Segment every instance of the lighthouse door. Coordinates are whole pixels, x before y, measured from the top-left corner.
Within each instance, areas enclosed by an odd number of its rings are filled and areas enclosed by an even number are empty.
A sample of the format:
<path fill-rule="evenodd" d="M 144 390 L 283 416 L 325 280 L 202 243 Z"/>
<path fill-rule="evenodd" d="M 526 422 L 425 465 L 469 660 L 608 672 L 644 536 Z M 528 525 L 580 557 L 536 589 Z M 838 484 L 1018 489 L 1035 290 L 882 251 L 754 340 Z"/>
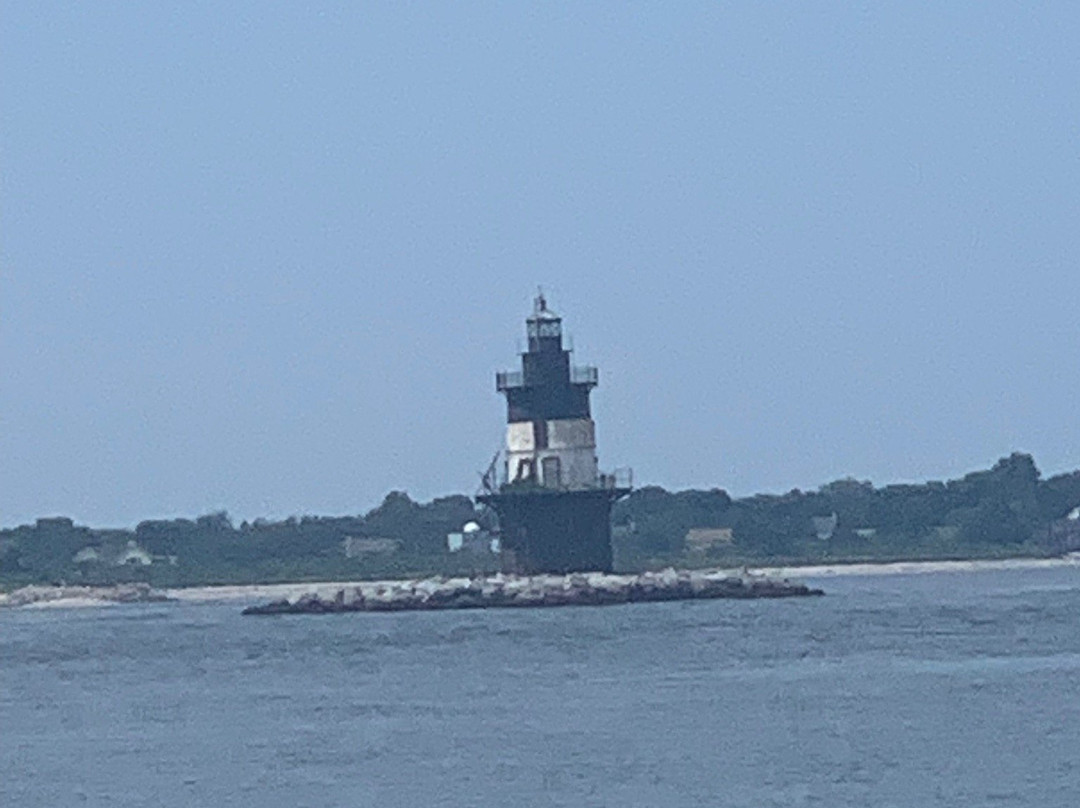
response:
<path fill-rule="evenodd" d="M 556 456 L 549 456 L 542 459 L 542 484 L 546 487 L 559 487 L 561 484 L 561 476 L 560 459 Z"/>

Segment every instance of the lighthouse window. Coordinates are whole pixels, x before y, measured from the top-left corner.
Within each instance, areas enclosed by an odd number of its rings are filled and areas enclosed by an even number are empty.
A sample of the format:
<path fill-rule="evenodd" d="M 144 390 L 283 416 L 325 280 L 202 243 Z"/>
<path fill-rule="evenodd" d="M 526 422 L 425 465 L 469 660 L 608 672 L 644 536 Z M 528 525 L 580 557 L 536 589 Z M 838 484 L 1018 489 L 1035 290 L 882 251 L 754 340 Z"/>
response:
<path fill-rule="evenodd" d="M 529 338 L 534 338 L 538 336 L 538 330 L 539 332 L 538 323 L 534 321 L 530 321 L 527 325 L 527 330 Z"/>
<path fill-rule="evenodd" d="M 556 337 L 560 335 L 560 324 L 557 322 L 543 322 L 539 324 L 539 337 Z"/>
<path fill-rule="evenodd" d="M 561 483 L 560 464 L 560 458 L 556 456 L 549 456 L 542 459 L 542 467 L 543 484 L 548 487 L 559 487 Z"/>

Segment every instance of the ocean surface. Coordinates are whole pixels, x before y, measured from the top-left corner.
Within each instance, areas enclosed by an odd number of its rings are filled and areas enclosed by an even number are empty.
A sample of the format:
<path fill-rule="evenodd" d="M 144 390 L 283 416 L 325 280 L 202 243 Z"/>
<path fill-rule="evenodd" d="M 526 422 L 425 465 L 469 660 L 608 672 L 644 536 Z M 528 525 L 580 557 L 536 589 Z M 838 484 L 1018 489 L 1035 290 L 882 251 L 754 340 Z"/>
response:
<path fill-rule="evenodd" d="M 133 605 L 79 609 L 0 611 L 0 806 L 61 806 L 542 806 L 1032 806 L 1080 806 L 1080 568 L 835 578 L 822 581 L 827 597 L 778 601 L 717 601 L 542 610 L 244 618 L 237 603 Z"/>

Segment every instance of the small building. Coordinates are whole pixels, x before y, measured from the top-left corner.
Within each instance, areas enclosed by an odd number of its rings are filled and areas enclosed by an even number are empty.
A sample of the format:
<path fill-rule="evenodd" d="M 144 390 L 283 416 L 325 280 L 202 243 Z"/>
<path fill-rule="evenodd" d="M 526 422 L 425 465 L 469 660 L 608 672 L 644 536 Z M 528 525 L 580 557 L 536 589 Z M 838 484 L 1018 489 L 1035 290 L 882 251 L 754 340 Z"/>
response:
<path fill-rule="evenodd" d="M 958 526 L 950 525 L 931 526 L 930 531 L 934 539 L 942 543 L 949 544 L 957 542 L 960 538 L 961 531 Z"/>
<path fill-rule="evenodd" d="M 828 541 L 833 537 L 838 523 L 838 517 L 835 512 L 828 516 L 811 517 L 812 527 L 818 541 Z"/>
<path fill-rule="evenodd" d="M 153 563 L 153 559 L 151 555 L 134 540 L 129 540 L 117 556 L 114 562 L 114 566 L 148 566 Z"/>
<path fill-rule="evenodd" d="M 734 533 L 732 528 L 711 528 L 697 527 L 689 529 L 684 539 L 684 545 L 687 551 L 693 553 L 704 553 L 713 548 L 734 545 Z"/>
<path fill-rule="evenodd" d="M 468 522 L 461 532 L 447 533 L 447 547 L 450 552 L 464 552 L 476 555 L 485 555 L 498 552 L 498 540 L 487 531 L 482 529 L 477 522 Z"/>
<path fill-rule="evenodd" d="M 1070 511 L 1066 516 L 1050 523 L 1047 527 L 1047 539 L 1050 546 L 1058 552 L 1075 552 L 1080 550 L 1080 505 Z"/>
<path fill-rule="evenodd" d="M 397 552 L 401 543 L 395 539 L 379 537 L 349 537 L 345 538 L 342 542 L 343 551 L 345 556 L 350 559 L 376 555 L 389 555 Z"/>
<path fill-rule="evenodd" d="M 176 556 L 153 556 L 134 540 L 128 540 L 122 545 L 117 545 L 109 542 L 89 545 L 76 552 L 72 558 L 72 563 L 80 566 L 97 564 L 113 566 L 148 566 L 156 562 L 165 562 L 176 565 Z"/>
<path fill-rule="evenodd" d="M 81 549 L 72 557 L 72 563 L 77 565 L 102 563 L 102 555 L 99 548 L 91 545 Z"/>

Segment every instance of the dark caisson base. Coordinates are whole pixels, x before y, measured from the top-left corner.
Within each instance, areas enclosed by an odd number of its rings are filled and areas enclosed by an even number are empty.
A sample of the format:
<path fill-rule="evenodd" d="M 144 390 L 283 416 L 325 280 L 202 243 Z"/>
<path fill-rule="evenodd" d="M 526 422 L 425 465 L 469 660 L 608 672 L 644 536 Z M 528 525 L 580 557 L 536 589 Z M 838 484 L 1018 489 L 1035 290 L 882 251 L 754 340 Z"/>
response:
<path fill-rule="evenodd" d="M 477 500 L 492 507 L 498 515 L 504 572 L 525 575 L 549 573 L 560 574 L 578 571 L 612 572 L 612 554 L 610 516 L 612 503 L 627 493 L 629 489 L 593 489 L 577 491 L 530 489 L 517 491 L 505 489 L 497 494 L 480 495 Z"/>

